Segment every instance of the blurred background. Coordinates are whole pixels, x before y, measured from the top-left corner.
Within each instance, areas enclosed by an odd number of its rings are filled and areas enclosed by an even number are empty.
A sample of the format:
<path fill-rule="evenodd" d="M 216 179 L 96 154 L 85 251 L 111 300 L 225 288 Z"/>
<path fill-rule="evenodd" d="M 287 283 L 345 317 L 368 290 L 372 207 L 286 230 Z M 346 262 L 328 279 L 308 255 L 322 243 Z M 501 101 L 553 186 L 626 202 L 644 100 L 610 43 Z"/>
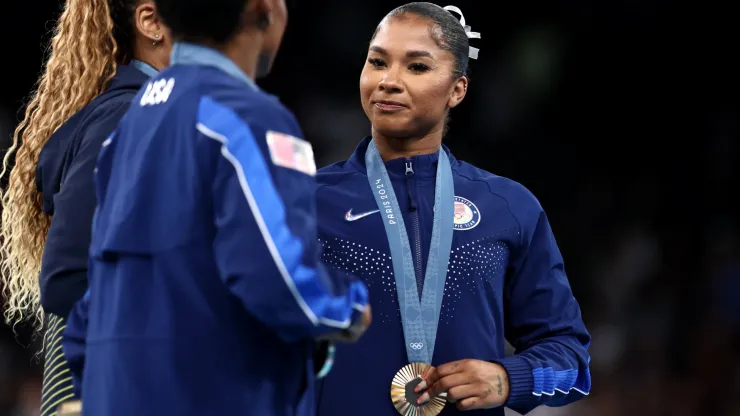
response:
<path fill-rule="evenodd" d="M 740 187 L 740 147 L 738 25 L 727 4 L 670 2 L 663 0 L 531 0 L 504 2 L 458 0 L 451 3 L 460 6 L 473 30 L 483 34 L 471 44 L 481 49 L 479 61 L 471 61 L 472 80 L 466 101 L 454 111 L 446 143 L 458 158 L 526 185 L 540 200 L 548 214 L 566 262 L 566 268 L 592 338 L 593 395 L 565 409 L 537 409 L 533 415 L 740 415 L 740 231 L 740 206 L 734 195 Z M 318 166 L 346 158 L 369 129 L 359 101 L 358 84 L 370 36 L 383 15 L 404 1 L 354 0 L 315 2 L 296 0 L 290 10 L 290 25 L 273 75 L 259 83 L 293 109 L 314 147 Z M 60 9 L 58 1 L 36 0 L 25 2 L 7 2 L 0 14 L 0 36 L 7 79 L 0 93 L 0 150 L 8 149 L 11 132 L 38 75 L 53 22 Z M 27 416 L 38 414 L 41 366 L 33 357 L 39 346 L 26 327 L 0 329 L 0 415 Z"/>

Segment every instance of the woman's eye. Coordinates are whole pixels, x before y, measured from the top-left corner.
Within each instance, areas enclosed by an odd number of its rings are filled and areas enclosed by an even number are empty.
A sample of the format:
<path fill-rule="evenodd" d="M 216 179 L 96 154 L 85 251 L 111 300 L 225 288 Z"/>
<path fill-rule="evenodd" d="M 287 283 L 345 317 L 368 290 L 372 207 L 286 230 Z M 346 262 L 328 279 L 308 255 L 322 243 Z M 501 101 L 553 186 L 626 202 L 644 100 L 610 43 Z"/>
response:
<path fill-rule="evenodd" d="M 385 64 L 382 60 L 375 58 L 368 58 L 367 62 L 376 67 L 380 67 L 385 65 Z"/>
<path fill-rule="evenodd" d="M 430 69 L 427 65 L 419 63 L 414 63 L 409 66 L 409 69 L 415 72 L 424 72 L 429 70 Z"/>

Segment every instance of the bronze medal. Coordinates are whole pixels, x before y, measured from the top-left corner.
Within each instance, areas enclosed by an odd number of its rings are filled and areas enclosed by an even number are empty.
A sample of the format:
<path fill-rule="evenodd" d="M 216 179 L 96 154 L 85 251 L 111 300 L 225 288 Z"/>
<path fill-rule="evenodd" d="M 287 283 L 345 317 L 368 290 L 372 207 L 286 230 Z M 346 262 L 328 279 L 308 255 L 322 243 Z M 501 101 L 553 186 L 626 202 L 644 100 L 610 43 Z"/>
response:
<path fill-rule="evenodd" d="M 420 362 L 409 364 L 400 369 L 394 377 L 391 386 L 391 399 L 398 413 L 405 416 L 436 416 L 442 411 L 446 403 L 446 394 L 434 397 L 423 405 L 416 404 L 418 398 L 424 392 L 415 393 L 414 389 L 434 368 L 430 364 Z"/>

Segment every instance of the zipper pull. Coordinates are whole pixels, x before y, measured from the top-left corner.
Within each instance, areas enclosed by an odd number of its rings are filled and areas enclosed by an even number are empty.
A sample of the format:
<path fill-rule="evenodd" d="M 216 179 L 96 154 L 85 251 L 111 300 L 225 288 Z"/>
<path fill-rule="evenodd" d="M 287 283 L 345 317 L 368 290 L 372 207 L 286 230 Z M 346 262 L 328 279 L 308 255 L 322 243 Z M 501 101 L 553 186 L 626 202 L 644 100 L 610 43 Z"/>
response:
<path fill-rule="evenodd" d="M 415 192 L 413 191 L 414 183 L 414 172 L 412 163 L 412 159 L 407 158 L 405 164 L 405 173 L 407 184 L 407 190 L 409 202 L 409 207 L 412 212 L 416 211 L 418 207 L 415 198 Z"/>
<path fill-rule="evenodd" d="M 411 159 L 407 159 L 405 166 L 406 168 L 405 173 L 408 177 L 408 175 L 413 175 L 414 173 Z"/>

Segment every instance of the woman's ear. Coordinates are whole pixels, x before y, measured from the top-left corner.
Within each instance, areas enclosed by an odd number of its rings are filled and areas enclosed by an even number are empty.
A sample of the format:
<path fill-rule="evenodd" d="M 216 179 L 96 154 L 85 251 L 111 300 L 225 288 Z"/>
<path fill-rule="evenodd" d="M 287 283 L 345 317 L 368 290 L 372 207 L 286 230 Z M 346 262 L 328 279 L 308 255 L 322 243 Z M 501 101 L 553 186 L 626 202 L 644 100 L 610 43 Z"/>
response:
<path fill-rule="evenodd" d="M 145 1 L 136 7 L 134 15 L 135 23 L 137 31 L 155 45 L 163 41 L 166 34 L 166 32 L 156 12 L 156 8 L 153 2 Z"/>
<path fill-rule="evenodd" d="M 466 94 L 468 86 L 468 79 L 466 76 L 462 76 L 454 82 L 447 105 L 449 108 L 453 108 L 457 106 L 464 98 Z"/>

